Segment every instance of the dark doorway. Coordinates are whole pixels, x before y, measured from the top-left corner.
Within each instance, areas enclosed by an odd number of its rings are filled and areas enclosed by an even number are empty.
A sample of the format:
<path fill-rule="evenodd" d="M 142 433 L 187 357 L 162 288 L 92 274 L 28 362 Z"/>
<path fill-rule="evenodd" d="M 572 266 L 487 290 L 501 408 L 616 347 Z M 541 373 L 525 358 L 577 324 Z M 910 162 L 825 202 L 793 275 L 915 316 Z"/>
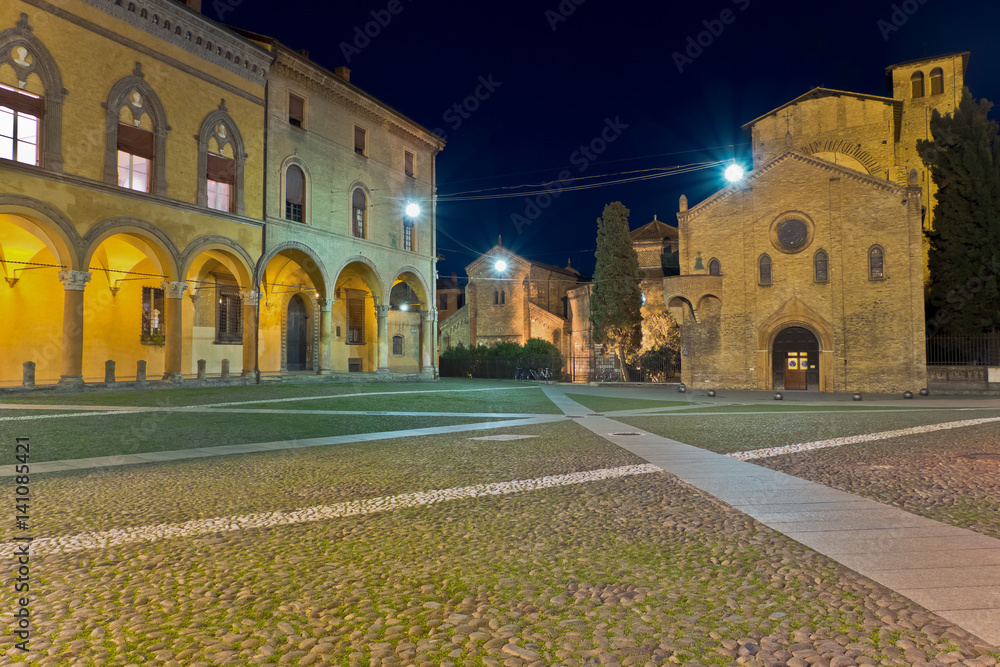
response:
<path fill-rule="evenodd" d="M 819 344 L 814 334 L 803 327 L 789 327 L 780 332 L 774 341 L 772 353 L 773 373 L 773 389 L 797 390 L 819 389 Z"/>
<path fill-rule="evenodd" d="M 304 300 L 298 295 L 294 295 L 291 299 L 288 306 L 287 327 L 287 370 L 292 371 L 307 370 L 306 358 L 307 342 L 307 325 L 308 317 Z"/>

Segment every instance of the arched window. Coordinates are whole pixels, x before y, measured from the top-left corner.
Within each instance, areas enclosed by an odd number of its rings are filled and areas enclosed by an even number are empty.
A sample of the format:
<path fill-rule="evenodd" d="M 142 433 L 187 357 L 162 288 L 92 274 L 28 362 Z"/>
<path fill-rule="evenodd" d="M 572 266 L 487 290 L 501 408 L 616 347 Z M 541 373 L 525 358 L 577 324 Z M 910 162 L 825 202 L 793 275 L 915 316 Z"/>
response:
<path fill-rule="evenodd" d="M 824 282 L 828 281 L 828 254 L 822 249 L 816 252 L 814 256 L 814 280 L 817 282 Z"/>
<path fill-rule="evenodd" d="M 930 79 L 931 95 L 936 95 L 944 93 L 943 78 L 943 69 L 939 67 L 931 70 L 930 75 Z"/>
<path fill-rule="evenodd" d="M 772 281 L 772 261 L 768 254 L 764 254 L 759 259 L 759 283 L 762 285 L 769 285 Z"/>
<path fill-rule="evenodd" d="M 924 96 L 924 76 L 922 72 L 918 71 L 911 76 L 911 97 L 915 99 Z"/>
<path fill-rule="evenodd" d="M 106 104 L 106 129 L 105 182 L 115 184 L 121 187 L 163 196 L 167 194 L 165 159 L 167 133 L 169 129 L 163 107 L 155 93 L 145 80 L 139 62 L 131 75 L 120 80 L 113 85 Z"/>
<path fill-rule="evenodd" d="M 392 354 L 397 356 L 403 354 L 404 346 L 404 337 L 401 335 L 395 335 L 392 339 Z"/>
<path fill-rule="evenodd" d="M 285 188 L 285 219 L 296 222 L 305 222 L 305 217 L 304 201 L 305 197 L 305 179 L 304 174 L 301 168 L 295 165 L 291 165 L 286 169 Z"/>
<path fill-rule="evenodd" d="M 403 224 L 403 249 L 411 252 L 414 250 L 413 239 L 413 234 L 414 224 L 412 219 L 407 218 Z"/>
<path fill-rule="evenodd" d="M 499 305 L 500 301 L 499 292 L 498 290 L 495 290 L 494 295 L 494 303 L 495 305 Z"/>
<path fill-rule="evenodd" d="M 500 295 L 500 303 L 501 305 L 505 305 L 505 291 L 501 290 Z"/>
<path fill-rule="evenodd" d="M 361 188 L 356 188 L 352 195 L 352 233 L 354 237 L 361 238 L 366 238 L 367 216 L 367 202 L 365 194 Z"/>
<path fill-rule="evenodd" d="M 709 263 L 709 275 L 714 276 L 721 276 L 721 266 L 719 260 L 713 258 Z"/>
<path fill-rule="evenodd" d="M 0 158 L 38 166 L 58 171 L 62 170 L 61 136 L 62 130 L 61 114 L 64 91 L 60 71 L 46 48 L 33 33 L 26 14 L 22 13 L 15 27 L 0 32 L 0 67 L 11 66 L 19 87 L 0 86 Z"/>
<path fill-rule="evenodd" d="M 198 204 L 218 210 L 244 215 L 245 211 L 243 196 L 243 176 L 245 157 L 243 140 L 235 124 L 229 115 L 223 101 L 218 110 L 211 113 L 203 121 L 198 140 L 198 167 L 199 171 Z"/>
<path fill-rule="evenodd" d="M 884 251 L 881 246 L 875 245 L 870 248 L 869 253 L 869 276 L 871 280 L 879 280 L 884 279 Z"/>

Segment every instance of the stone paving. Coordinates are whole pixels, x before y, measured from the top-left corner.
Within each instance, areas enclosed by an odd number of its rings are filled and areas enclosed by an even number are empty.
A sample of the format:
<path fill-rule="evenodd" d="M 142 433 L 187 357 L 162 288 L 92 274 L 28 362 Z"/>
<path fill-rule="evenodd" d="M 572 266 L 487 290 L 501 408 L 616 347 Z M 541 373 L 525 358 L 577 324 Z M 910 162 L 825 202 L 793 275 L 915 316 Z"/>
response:
<path fill-rule="evenodd" d="M 566 415 L 477 414 L 494 422 L 172 452 L 118 458 L 120 463 L 184 462 L 190 456 L 249 455 L 330 445 L 516 428 L 484 443 L 500 447 L 575 423 L 649 462 L 607 459 L 608 468 L 449 488 L 277 511 L 72 535 L 39 546 L 51 590 L 43 637 L 30 664 L 244 665 L 277 662 L 294 665 L 461 665 L 732 664 L 838 667 L 867 664 L 994 665 L 999 654 L 961 628 L 997 645 L 1000 622 L 983 603 L 999 599 L 1000 542 L 808 481 L 645 433 L 581 406 L 563 396 L 568 387 L 548 386 L 544 390 Z M 691 397 L 691 406 L 627 411 L 621 415 L 700 408 L 701 398 Z M 664 398 L 662 389 L 602 395 Z M 307 411 L 296 414 L 367 414 L 371 411 Z M 263 578 L 232 575 L 246 564 Z M 5 639 L 0 648 L 9 662 L 17 657 Z M 155 546 L 166 540 L 185 540 L 170 550 Z M 116 564 L 113 570 L 97 569 L 104 559 Z"/>

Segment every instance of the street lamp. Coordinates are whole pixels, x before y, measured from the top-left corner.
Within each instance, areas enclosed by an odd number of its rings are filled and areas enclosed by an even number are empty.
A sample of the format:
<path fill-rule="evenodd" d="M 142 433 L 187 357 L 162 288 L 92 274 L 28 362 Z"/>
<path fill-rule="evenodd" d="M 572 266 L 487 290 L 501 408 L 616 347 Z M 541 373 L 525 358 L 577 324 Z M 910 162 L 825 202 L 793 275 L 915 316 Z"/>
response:
<path fill-rule="evenodd" d="M 420 215 L 421 211 L 420 205 L 414 202 L 411 202 L 406 205 L 405 210 L 406 215 L 412 219 L 417 217 Z"/>
<path fill-rule="evenodd" d="M 730 182 L 738 182 L 743 178 L 744 172 L 742 168 L 734 162 L 725 169 L 725 178 Z"/>

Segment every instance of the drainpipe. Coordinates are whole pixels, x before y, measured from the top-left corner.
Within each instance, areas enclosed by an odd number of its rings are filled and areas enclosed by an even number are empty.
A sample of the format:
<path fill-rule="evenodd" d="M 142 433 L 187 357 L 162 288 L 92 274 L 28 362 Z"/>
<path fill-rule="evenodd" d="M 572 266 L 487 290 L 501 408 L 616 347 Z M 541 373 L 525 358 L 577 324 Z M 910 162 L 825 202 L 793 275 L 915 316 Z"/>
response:
<path fill-rule="evenodd" d="M 266 220 L 267 210 L 267 186 L 269 166 L 268 159 L 268 135 L 269 83 L 266 79 L 264 87 L 265 100 L 263 135 L 263 164 L 262 201 L 262 242 L 261 259 L 266 255 L 266 236 L 267 224 Z M 259 366 L 260 342 L 260 305 L 261 299 L 260 280 L 255 280 L 258 296 L 256 306 L 255 329 L 255 360 L 254 364 L 255 382 L 259 385 L 261 381 L 261 374 Z"/>

